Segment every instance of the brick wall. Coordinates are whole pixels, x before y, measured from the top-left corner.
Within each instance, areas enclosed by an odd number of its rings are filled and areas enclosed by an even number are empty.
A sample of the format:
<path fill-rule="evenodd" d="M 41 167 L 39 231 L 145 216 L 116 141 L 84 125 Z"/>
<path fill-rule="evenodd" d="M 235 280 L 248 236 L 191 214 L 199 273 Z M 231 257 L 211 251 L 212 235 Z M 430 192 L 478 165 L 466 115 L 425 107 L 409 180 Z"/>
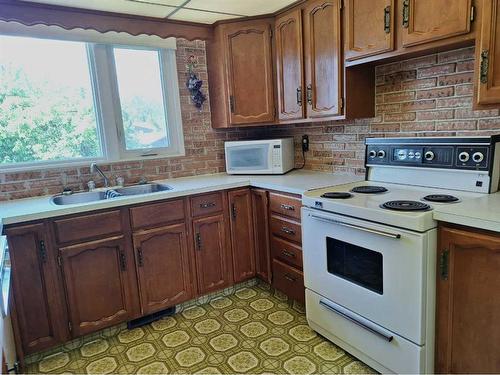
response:
<path fill-rule="evenodd" d="M 178 40 L 177 56 L 181 95 L 181 104 L 186 153 L 186 157 L 132 162 L 123 162 L 104 165 L 103 169 L 111 176 L 124 176 L 127 183 L 133 183 L 144 177 L 151 180 L 214 173 L 224 171 L 224 141 L 267 137 L 294 136 L 296 143 L 296 166 L 301 165 L 300 140 L 303 133 L 310 136 L 311 150 L 307 155 L 306 169 L 364 174 L 364 139 L 370 137 L 412 136 L 411 137 L 468 135 L 500 133 L 500 118 L 498 110 L 472 111 L 474 48 L 466 48 L 378 66 L 376 76 L 376 118 L 367 119 L 245 129 L 212 130 L 208 103 L 201 112 L 191 104 L 188 92 L 184 84 L 186 77 L 185 63 L 188 56 L 193 55 L 197 58 L 199 77 L 205 81 L 204 90 L 208 89 L 204 43 Z M 36 170 L 19 173 L 0 173 L 0 200 L 4 200 L 58 193 L 65 183 L 76 190 L 84 189 L 89 180 L 94 179 L 99 183 L 99 177 L 90 175 L 88 165 L 77 168 Z"/>

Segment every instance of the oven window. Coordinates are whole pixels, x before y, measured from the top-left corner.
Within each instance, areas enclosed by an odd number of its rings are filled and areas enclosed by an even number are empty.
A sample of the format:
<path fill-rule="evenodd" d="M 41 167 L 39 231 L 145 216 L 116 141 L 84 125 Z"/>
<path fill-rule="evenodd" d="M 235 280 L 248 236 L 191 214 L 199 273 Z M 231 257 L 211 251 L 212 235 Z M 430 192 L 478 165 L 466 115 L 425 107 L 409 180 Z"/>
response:
<path fill-rule="evenodd" d="M 260 145 L 244 146 L 234 146 L 230 147 L 226 150 L 229 163 L 229 170 L 243 170 L 247 169 L 252 170 L 265 170 L 269 169 L 268 161 L 269 145 L 265 144 Z"/>
<path fill-rule="evenodd" d="M 383 257 L 381 253 L 364 248 L 331 238 L 327 236 L 327 266 L 328 272 L 379 294 L 383 295 Z"/>

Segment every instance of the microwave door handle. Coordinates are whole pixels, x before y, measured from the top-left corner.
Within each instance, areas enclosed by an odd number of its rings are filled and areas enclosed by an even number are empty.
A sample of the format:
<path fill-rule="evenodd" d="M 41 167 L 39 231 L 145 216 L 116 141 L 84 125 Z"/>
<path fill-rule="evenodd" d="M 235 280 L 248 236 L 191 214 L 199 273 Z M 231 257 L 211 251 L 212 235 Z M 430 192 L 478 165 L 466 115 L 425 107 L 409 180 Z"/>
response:
<path fill-rule="evenodd" d="M 322 216 L 314 215 L 309 215 L 314 219 L 330 223 L 337 225 L 346 227 L 378 235 L 395 239 L 401 239 L 401 234 L 394 233 L 368 228 L 353 224 L 343 222 L 338 220 L 327 218 Z"/>

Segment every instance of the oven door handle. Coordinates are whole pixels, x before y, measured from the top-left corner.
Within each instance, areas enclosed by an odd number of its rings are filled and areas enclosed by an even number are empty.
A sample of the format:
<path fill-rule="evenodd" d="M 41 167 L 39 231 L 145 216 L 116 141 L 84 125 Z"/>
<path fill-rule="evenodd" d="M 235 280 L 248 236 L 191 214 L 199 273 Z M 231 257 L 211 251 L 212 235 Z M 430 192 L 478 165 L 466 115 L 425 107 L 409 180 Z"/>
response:
<path fill-rule="evenodd" d="M 334 224 L 359 230 L 366 232 L 383 236 L 395 239 L 399 239 L 401 238 L 401 234 L 394 233 L 373 229 L 368 228 L 353 224 L 347 223 L 333 219 L 327 218 L 322 216 L 314 215 L 310 215 L 312 218 Z"/>
<path fill-rule="evenodd" d="M 319 304 L 325 308 L 339 315 L 355 324 L 364 329 L 380 337 L 389 342 L 391 342 L 395 337 L 389 333 L 387 333 L 367 322 L 364 322 L 354 315 L 345 309 L 340 310 L 340 308 L 335 307 L 328 303 L 320 299 Z"/>

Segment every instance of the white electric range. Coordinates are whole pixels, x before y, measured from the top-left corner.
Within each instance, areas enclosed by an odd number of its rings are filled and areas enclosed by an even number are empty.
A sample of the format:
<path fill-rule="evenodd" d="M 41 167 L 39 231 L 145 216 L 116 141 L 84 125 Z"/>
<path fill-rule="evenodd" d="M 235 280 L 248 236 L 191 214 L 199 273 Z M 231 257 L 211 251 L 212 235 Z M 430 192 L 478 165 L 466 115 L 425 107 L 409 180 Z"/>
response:
<path fill-rule="evenodd" d="M 366 139 L 367 181 L 310 191 L 303 194 L 302 201 L 304 275 L 306 290 L 306 313 L 310 327 L 381 372 L 408 373 L 432 373 L 434 369 L 434 351 L 437 224 L 433 219 L 433 207 L 444 204 L 458 204 L 498 190 L 500 170 L 500 152 L 495 152 L 499 145 L 500 137 Z"/>

